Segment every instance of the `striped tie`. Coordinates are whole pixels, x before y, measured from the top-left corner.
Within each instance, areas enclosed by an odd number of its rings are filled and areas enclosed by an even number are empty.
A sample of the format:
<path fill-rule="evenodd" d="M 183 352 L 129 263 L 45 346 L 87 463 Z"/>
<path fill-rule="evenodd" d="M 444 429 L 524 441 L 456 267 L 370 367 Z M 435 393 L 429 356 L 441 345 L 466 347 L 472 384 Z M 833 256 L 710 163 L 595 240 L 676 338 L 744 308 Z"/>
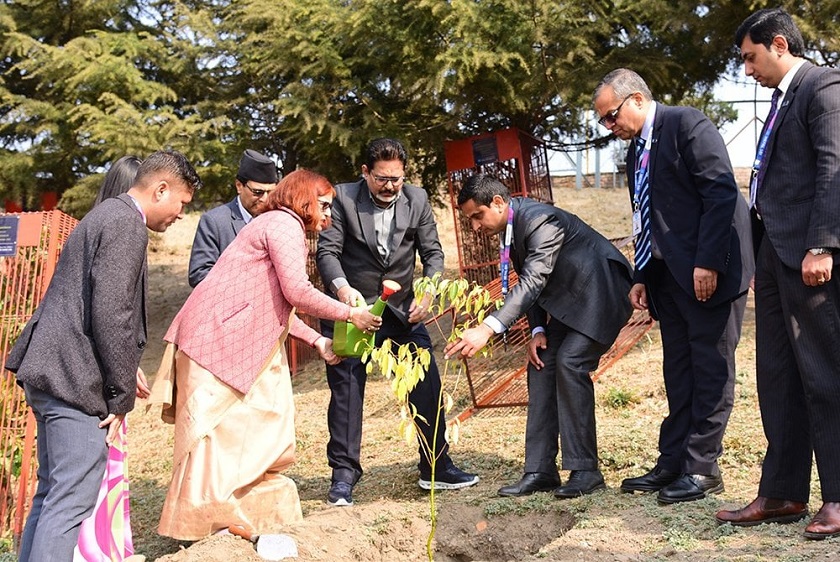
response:
<path fill-rule="evenodd" d="M 646 266 L 651 257 L 650 201 L 649 176 L 648 167 L 649 153 L 644 153 L 645 139 L 637 138 L 635 145 L 635 152 L 636 172 L 635 179 L 638 196 L 638 209 L 640 216 L 641 231 L 637 236 L 635 242 L 635 269 L 640 270 Z"/>

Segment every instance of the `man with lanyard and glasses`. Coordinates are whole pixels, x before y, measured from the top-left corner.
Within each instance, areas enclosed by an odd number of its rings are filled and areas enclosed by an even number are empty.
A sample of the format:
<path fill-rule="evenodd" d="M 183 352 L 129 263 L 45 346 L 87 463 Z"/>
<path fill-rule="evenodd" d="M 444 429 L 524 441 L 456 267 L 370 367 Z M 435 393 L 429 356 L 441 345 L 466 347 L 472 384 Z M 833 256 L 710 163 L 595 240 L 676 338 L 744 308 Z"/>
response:
<path fill-rule="evenodd" d="M 188 279 L 191 287 L 195 287 L 208 273 L 226 247 L 230 244 L 242 228 L 254 217 L 264 212 L 267 195 L 274 190 L 279 180 L 277 167 L 273 161 L 257 151 L 249 149 L 243 153 L 235 180 L 235 186 L 238 194 L 234 199 L 203 214 L 196 231 L 190 257 Z"/>
<path fill-rule="evenodd" d="M 321 231 L 317 252 L 317 265 L 324 284 L 337 299 L 350 304 L 362 301 L 372 304 L 381 292 L 383 280 L 397 281 L 402 289 L 389 298 L 376 339 L 377 346 L 387 337 L 399 345 L 409 343 L 431 350 L 431 339 L 424 324 L 432 296 L 427 294 L 419 302 L 415 300 L 412 288 L 417 256 L 422 264 L 424 277 L 443 272 L 444 258 L 428 196 L 422 188 L 405 184 L 406 150 L 397 140 L 384 138 L 372 141 L 366 149 L 361 180 L 337 185 L 332 212 L 332 227 Z M 363 472 L 360 462 L 363 404 L 366 379 L 365 365 L 358 358 L 346 358 L 337 364 L 326 367 L 331 396 L 328 412 L 329 441 L 326 454 L 333 474 L 327 502 L 335 507 L 353 505 L 352 491 Z M 436 443 L 435 489 L 458 489 L 476 484 L 480 478 L 457 468 L 447 453 L 444 416 L 437 406 L 442 382 L 433 355 L 425 377 L 409 395 L 410 402 L 427 422 L 420 423 L 426 443 Z M 430 464 L 420 447 L 418 486 L 429 490 L 432 485 Z M 321 331 L 326 337 L 333 337 L 332 322 L 324 322 Z"/>
<path fill-rule="evenodd" d="M 635 237 L 635 269 L 630 301 L 637 310 L 647 309 L 659 322 L 663 351 L 663 371 L 669 411 L 659 430 L 659 456 L 653 469 L 639 477 L 625 479 L 620 486 L 623 492 L 658 492 L 658 502 L 665 504 L 696 500 L 724 489 L 717 461 L 722 452 L 722 440 L 734 400 L 735 365 L 734 354 L 739 338 L 749 283 L 754 270 L 747 206 L 737 187 L 723 138 L 708 118 L 695 108 L 666 106 L 653 101 L 649 87 L 637 73 L 623 68 L 607 73 L 594 91 L 594 106 L 602 125 L 621 140 L 633 140 L 627 155 L 627 175 L 633 209 L 633 233 Z"/>
<path fill-rule="evenodd" d="M 488 236 L 500 235 L 502 286 L 506 288 L 511 264 L 519 276 L 519 282 L 507 291 L 503 306 L 489 315 L 481 325 L 465 331 L 460 340 L 447 345 L 445 356 L 473 357 L 494 334 L 503 334 L 521 316 L 526 313 L 533 336 L 528 346 L 528 411 L 526 428 L 524 476 L 517 482 L 498 490 L 500 496 L 524 496 L 539 491 L 553 491 L 557 498 L 578 497 L 606 487 L 598 465 L 594 389 L 590 373 L 596 369 L 603 354 L 611 347 L 632 311 L 628 296 L 632 278 L 630 265 L 621 253 L 605 238 L 573 214 L 547 204 L 520 197 L 511 197 L 506 186 L 493 176 L 478 174 L 467 179 L 458 195 L 458 206 L 475 231 Z M 557 467 L 558 436 L 562 453 L 562 469 L 572 471 L 566 484 L 562 486 Z"/>

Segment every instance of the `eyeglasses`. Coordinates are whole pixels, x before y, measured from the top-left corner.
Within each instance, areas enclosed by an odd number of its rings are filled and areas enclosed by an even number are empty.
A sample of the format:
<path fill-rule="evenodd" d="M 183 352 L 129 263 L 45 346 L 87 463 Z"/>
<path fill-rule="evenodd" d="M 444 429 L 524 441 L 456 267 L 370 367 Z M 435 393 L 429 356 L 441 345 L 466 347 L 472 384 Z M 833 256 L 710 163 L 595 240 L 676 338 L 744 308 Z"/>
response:
<path fill-rule="evenodd" d="M 373 178 L 377 186 L 382 187 L 386 185 L 390 182 L 394 187 L 398 187 L 402 184 L 406 177 L 402 176 L 395 177 L 393 176 L 380 176 L 372 175 Z"/>
<path fill-rule="evenodd" d="M 598 124 L 602 126 L 608 127 L 613 126 L 616 122 L 619 113 L 621 109 L 627 100 L 631 98 L 635 93 L 635 92 L 625 97 L 616 109 L 608 112 L 602 117 L 598 120 Z"/>
<path fill-rule="evenodd" d="M 245 187 L 257 198 L 261 198 L 266 195 L 272 192 L 274 189 L 269 190 L 255 189 L 246 183 L 245 182 Z"/>
<path fill-rule="evenodd" d="M 326 201 L 318 200 L 320 207 L 321 212 L 324 213 L 331 211 L 332 207 L 332 201 Z"/>

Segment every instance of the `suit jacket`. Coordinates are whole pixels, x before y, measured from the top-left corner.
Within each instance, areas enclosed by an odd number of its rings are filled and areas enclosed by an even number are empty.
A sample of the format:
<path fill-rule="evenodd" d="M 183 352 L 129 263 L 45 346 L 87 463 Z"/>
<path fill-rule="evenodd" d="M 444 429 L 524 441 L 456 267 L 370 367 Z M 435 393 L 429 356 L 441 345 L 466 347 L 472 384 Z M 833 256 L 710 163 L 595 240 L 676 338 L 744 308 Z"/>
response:
<path fill-rule="evenodd" d="M 191 287 L 195 287 L 203 279 L 218 260 L 221 254 L 231 243 L 246 224 L 236 198 L 231 201 L 212 209 L 201 216 L 194 239 L 190 255 L 188 279 Z"/>
<path fill-rule="evenodd" d="M 754 272 L 754 261 L 748 207 L 736 184 L 725 144 L 717 129 L 702 112 L 690 107 L 673 107 L 657 104 L 653 127 L 649 171 L 652 234 L 667 267 L 685 293 L 694 298 L 694 267 L 713 269 L 718 272 L 717 289 L 704 305 L 710 307 L 731 301 L 747 291 Z M 631 146 L 627 158 L 627 173 L 631 202 L 635 188 L 635 151 Z M 634 273 L 634 282 L 645 283 L 645 270 Z"/>
<path fill-rule="evenodd" d="M 148 236 L 142 216 L 127 194 L 104 201 L 91 210 L 74 229 L 63 248 L 53 277 L 43 299 L 9 354 L 5 367 L 16 374 L 18 382 L 31 385 L 87 413 L 103 418 L 110 414 L 124 414 L 133 409 L 136 389 L 136 373 L 146 341 L 146 283 L 147 269 L 146 252 Z"/>
<path fill-rule="evenodd" d="M 229 252 L 224 252 L 206 277 L 193 291 L 173 321 L 164 339 L 178 345 L 183 352 L 222 381 L 243 393 L 247 393 L 291 319 L 290 334 L 311 345 L 321 335 L 292 314 L 294 307 L 315 317 L 334 320 L 349 318 L 350 307 L 326 296 L 312 285 L 306 270 L 308 247 L 303 224 L 299 217 L 287 209 L 264 212 L 254 218 L 231 243 Z"/>
<path fill-rule="evenodd" d="M 767 147 L 765 161 L 767 166 L 763 181 L 757 193 L 757 203 L 767 235 L 783 263 L 788 267 L 800 270 L 803 259 L 809 248 L 824 247 L 840 249 L 840 177 L 836 176 L 837 159 L 840 154 L 840 100 L 837 95 L 840 87 L 840 70 L 814 66 L 807 62 L 800 67 L 782 101 Z"/>
<path fill-rule="evenodd" d="M 388 300 L 388 306 L 403 323 L 407 324 L 408 311 L 413 297 L 413 282 L 416 258 L 419 254 L 423 269 L 423 276 L 430 276 L 443 271 L 444 255 L 438 236 L 434 216 L 425 191 L 419 187 L 404 185 L 400 196 L 395 203 L 395 218 L 391 241 L 391 253 L 387 261 L 378 253 L 374 225 L 374 204 L 365 180 L 337 185 L 332 214 L 332 226 L 321 232 L 316 255 L 318 268 L 323 281 L 328 290 L 335 279 L 343 277 L 371 303 L 380 293 L 383 280 L 390 279 L 399 283 L 402 289 Z"/>
<path fill-rule="evenodd" d="M 515 197 L 509 202 L 514 211 L 511 262 L 519 277 L 518 283 L 511 288 L 502 308 L 491 314 L 508 328 L 523 314 L 527 313 L 530 327 L 545 326 L 549 315 L 555 320 L 605 345 L 611 345 L 631 314 L 632 308 L 628 297 L 632 276 L 631 267 L 622 254 L 605 238 L 576 216 L 566 211 L 531 199 Z"/>

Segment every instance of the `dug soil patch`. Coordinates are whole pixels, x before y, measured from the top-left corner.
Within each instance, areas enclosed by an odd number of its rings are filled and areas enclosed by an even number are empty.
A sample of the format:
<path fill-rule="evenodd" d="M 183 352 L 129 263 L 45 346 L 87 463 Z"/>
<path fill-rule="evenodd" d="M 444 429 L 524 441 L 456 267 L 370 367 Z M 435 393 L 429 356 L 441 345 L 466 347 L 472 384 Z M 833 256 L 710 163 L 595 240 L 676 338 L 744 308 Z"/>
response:
<path fill-rule="evenodd" d="M 497 562 L 526 559 L 571 529 L 575 523 L 574 517 L 566 512 L 531 512 L 524 516 L 512 513 L 498 516 L 486 517 L 480 507 L 447 503 L 446 510 L 441 510 L 436 537 L 437 562 L 470 562 L 474 561 Z"/>

